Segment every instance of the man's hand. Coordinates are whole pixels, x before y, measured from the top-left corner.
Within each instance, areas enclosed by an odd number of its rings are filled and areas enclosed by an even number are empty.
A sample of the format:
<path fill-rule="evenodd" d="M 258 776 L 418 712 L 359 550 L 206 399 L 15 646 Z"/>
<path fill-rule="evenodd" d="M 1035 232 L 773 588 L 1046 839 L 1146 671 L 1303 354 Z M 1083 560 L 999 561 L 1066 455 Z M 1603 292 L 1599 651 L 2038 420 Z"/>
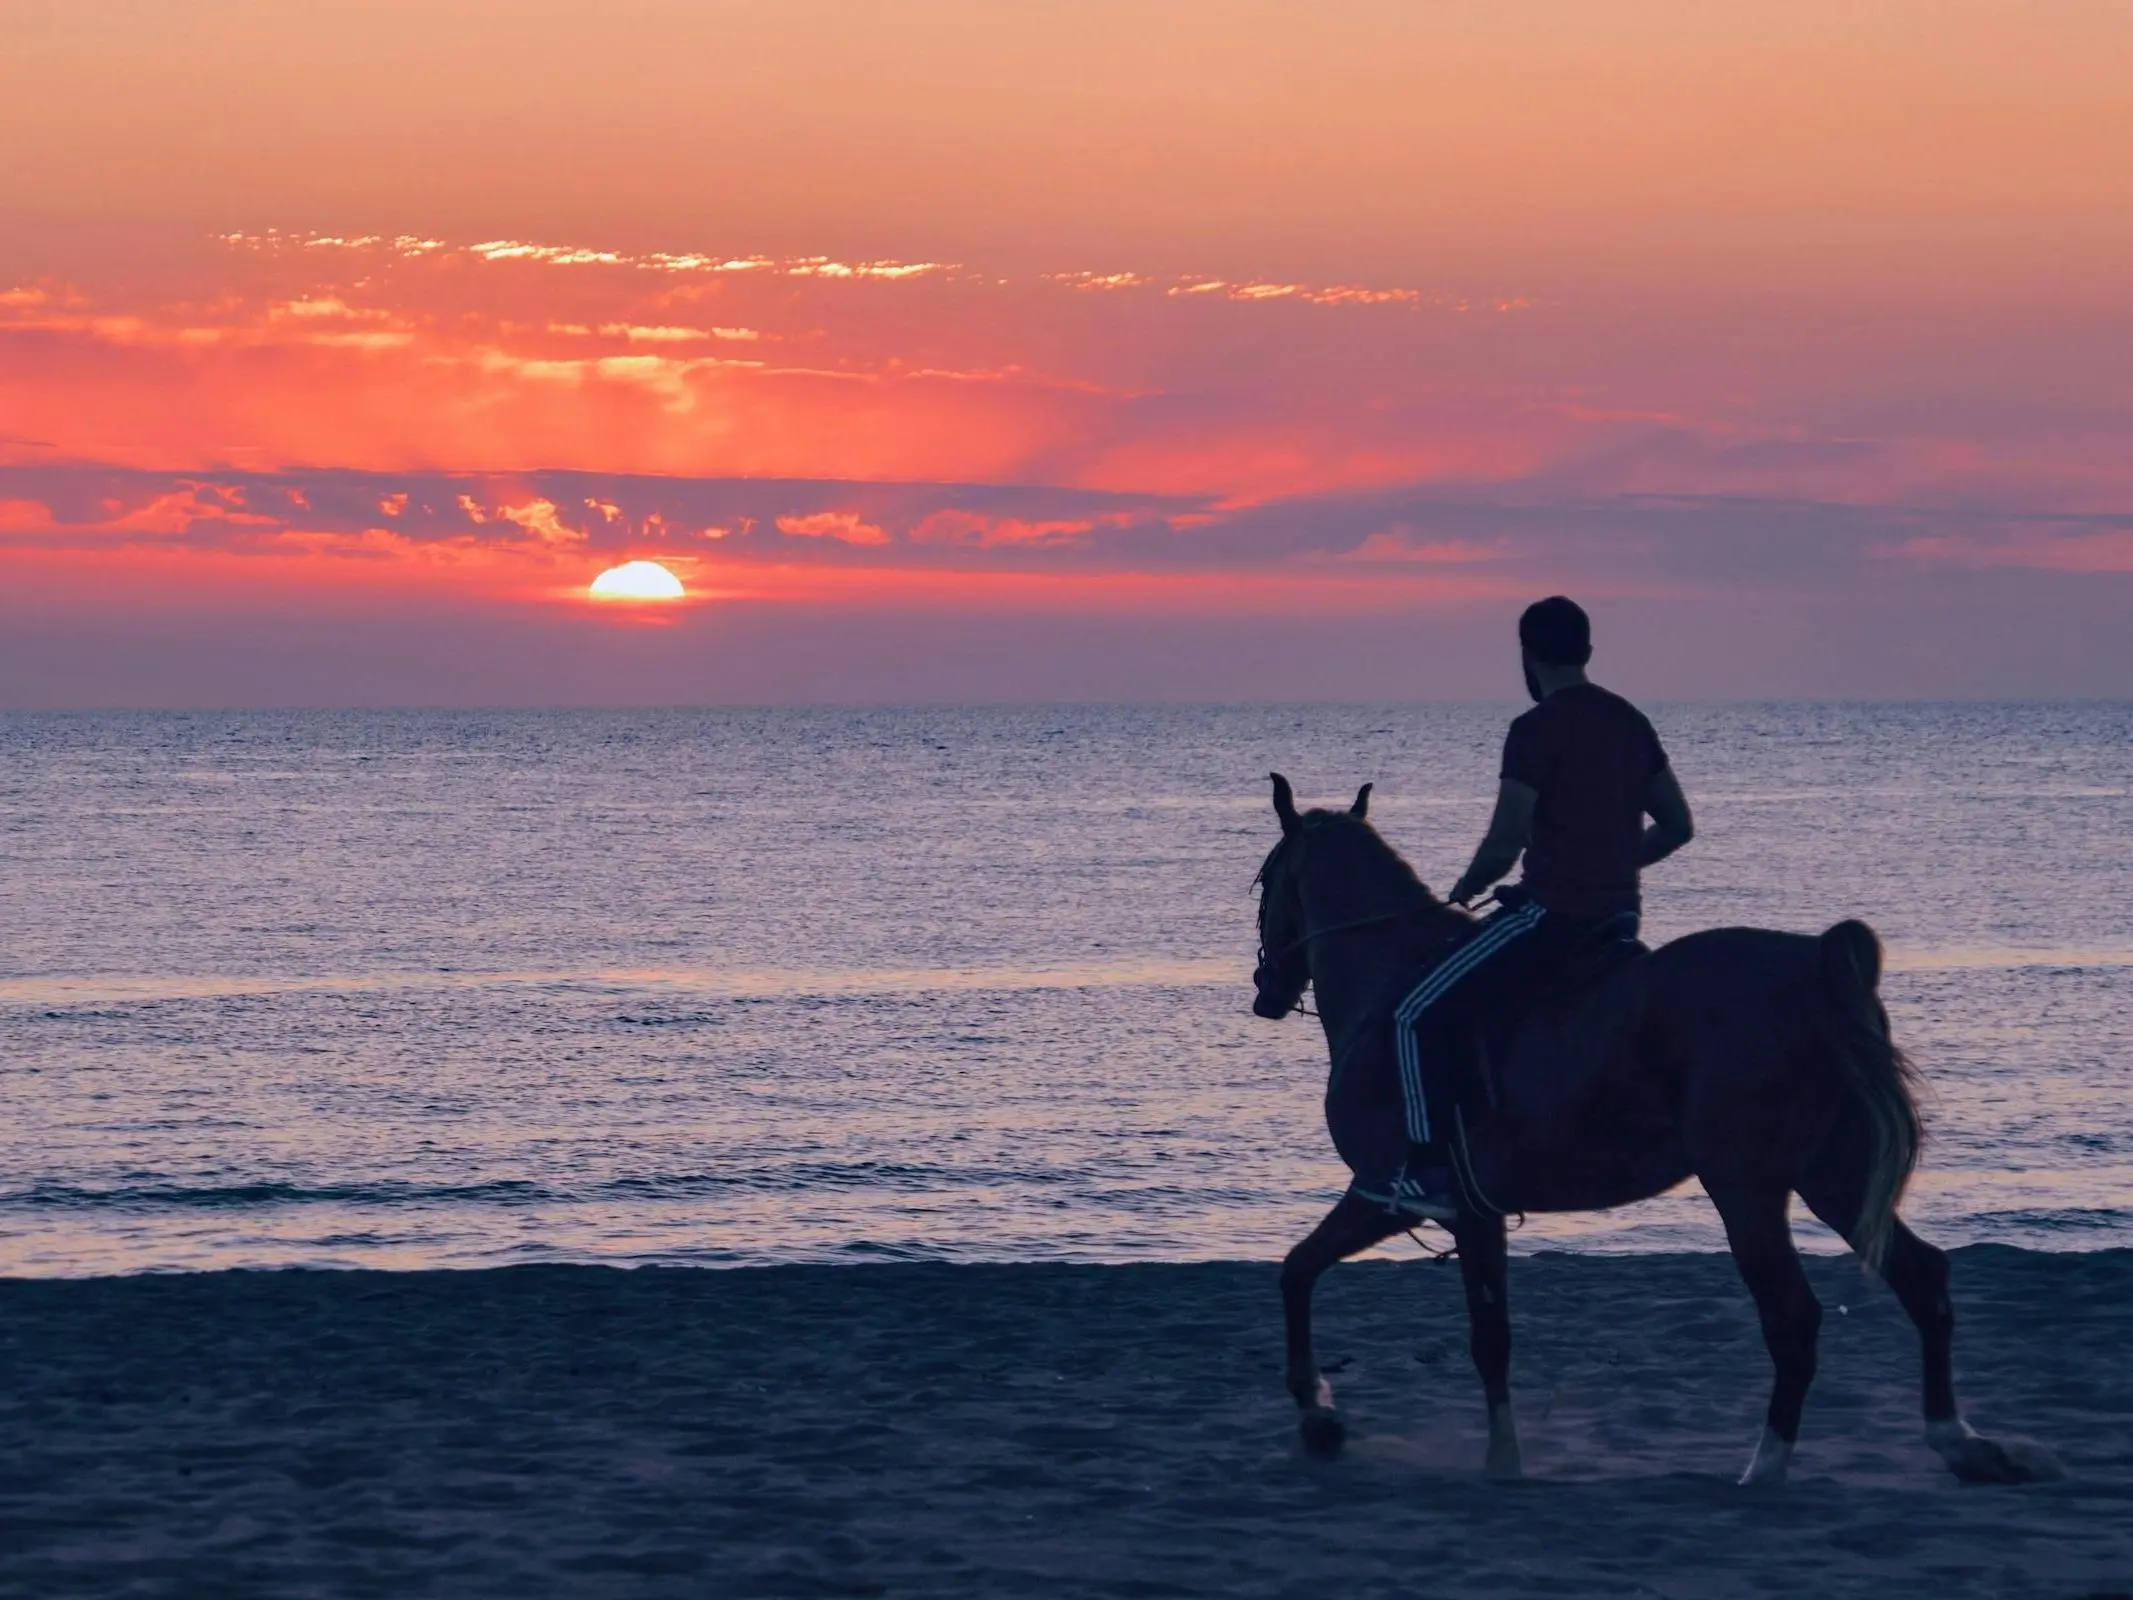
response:
<path fill-rule="evenodd" d="M 1499 795 L 1488 831 L 1471 864 L 1450 893 L 1450 902 L 1463 907 L 1508 873 L 1515 864 L 1530 838 L 1533 815 L 1539 797 L 1536 789 L 1507 778 L 1500 783 Z"/>
<path fill-rule="evenodd" d="M 1641 837 L 1640 866 L 1649 866 L 1669 856 L 1693 838 L 1694 826 L 1688 802 L 1671 768 L 1663 768 L 1650 781 L 1644 804 L 1645 812 L 1654 819 Z"/>

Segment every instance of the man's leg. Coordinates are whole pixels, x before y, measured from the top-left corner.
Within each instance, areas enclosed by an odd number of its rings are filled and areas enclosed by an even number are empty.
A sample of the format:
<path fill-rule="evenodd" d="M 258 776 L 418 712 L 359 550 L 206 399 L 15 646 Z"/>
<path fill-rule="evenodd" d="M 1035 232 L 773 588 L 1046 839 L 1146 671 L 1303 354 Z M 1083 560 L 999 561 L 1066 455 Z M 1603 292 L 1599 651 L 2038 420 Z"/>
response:
<path fill-rule="evenodd" d="M 1489 998 L 1528 963 L 1523 958 L 1539 944 L 1546 917 L 1537 903 L 1500 914 L 1425 977 L 1402 1002 L 1396 1013 L 1395 1034 L 1409 1151 L 1406 1166 L 1394 1182 L 1394 1202 L 1400 1209 L 1442 1220 L 1456 1212 L 1443 1130 L 1431 1113 L 1430 1077 L 1440 1074 L 1450 1052 L 1460 1047 L 1459 1032 Z M 1425 1073 L 1426 1061 L 1436 1070 Z"/>

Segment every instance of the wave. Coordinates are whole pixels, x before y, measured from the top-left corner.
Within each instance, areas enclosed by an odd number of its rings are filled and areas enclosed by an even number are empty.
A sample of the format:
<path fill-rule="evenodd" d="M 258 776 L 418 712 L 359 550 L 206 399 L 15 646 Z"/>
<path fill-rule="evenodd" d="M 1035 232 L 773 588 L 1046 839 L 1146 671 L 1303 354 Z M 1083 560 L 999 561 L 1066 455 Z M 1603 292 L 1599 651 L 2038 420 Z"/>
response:
<path fill-rule="evenodd" d="M 538 1203 L 557 1199 L 555 1193 L 541 1185 L 520 1180 L 498 1180 L 473 1184 L 433 1185 L 388 1182 L 306 1186 L 273 1181 L 221 1185 L 192 1185 L 176 1182 L 147 1182 L 102 1188 L 43 1182 L 0 1196 L 0 1210 L 133 1210 L 255 1208 L 316 1204 L 345 1206 Z"/>
<path fill-rule="evenodd" d="M 2049 969 L 2074 971 L 2133 967 L 2133 947 L 2076 947 L 1954 946 L 1931 949 L 1908 950 L 1893 945 L 1887 953 L 1887 968 L 1892 971 L 1936 971 Z"/>
<path fill-rule="evenodd" d="M 1031 966 L 888 969 L 564 969 L 545 971 L 417 971 L 319 976 L 226 975 L 25 977 L 0 979 L 0 1006 L 38 1007 L 50 1015 L 116 1015 L 111 1008 L 172 1002 L 229 1000 L 313 993 L 373 993 L 534 988 L 636 997 L 650 994 L 738 999 L 834 998 L 954 992 L 1003 992 L 1126 987 L 1192 987 L 1239 984 L 1247 967 L 1238 959 L 1144 959 Z M 647 1026 L 647 1017 L 633 1013 L 620 1020 Z"/>
<path fill-rule="evenodd" d="M 1979 1210 L 1969 1220 L 1979 1233 L 2011 1235 L 2025 1239 L 2041 1249 L 2051 1247 L 2041 1241 L 2057 1234 L 2117 1233 L 2133 1222 L 2133 1210 L 2121 1207 L 2040 1207 L 2003 1210 Z"/>
<path fill-rule="evenodd" d="M 260 1209 L 309 1206 L 401 1208 L 570 1205 L 691 1199 L 724 1194 L 803 1194 L 811 1192 L 925 1193 L 976 1187 L 1053 1188 L 1085 1181 L 1072 1171 L 1038 1168 L 958 1168 L 916 1163 L 874 1162 L 799 1162 L 727 1172 L 634 1175 L 578 1186 L 503 1179 L 457 1184 L 385 1181 L 311 1185 L 271 1181 L 223 1184 L 191 1184 L 174 1180 L 143 1181 L 106 1187 L 47 1182 L 0 1194 L 0 1211 L 138 1212 L 201 1209 Z"/>

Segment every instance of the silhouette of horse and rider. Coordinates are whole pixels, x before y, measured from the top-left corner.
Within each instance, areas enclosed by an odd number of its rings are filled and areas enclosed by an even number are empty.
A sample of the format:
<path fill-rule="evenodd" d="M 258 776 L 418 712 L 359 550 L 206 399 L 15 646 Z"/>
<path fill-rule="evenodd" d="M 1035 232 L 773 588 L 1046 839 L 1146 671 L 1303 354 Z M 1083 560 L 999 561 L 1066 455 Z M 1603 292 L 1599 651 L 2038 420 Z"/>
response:
<path fill-rule="evenodd" d="M 1589 680 L 1590 621 L 1574 602 L 1557 596 L 1528 607 L 1518 626 L 1526 684 L 1535 705 L 1511 723 L 1488 833 L 1447 900 L 1438 900 L 1367 822 L 1368 783 L 1348 809 L 1298 811 L 1287 779 L 1272 776 L 1280 836 L 1261 868 L 1255 1013 L 1279 1020 L 1313 990 L 1331 1058 L 1324 1108 L 1333 1144 L 1354 1175 L 1346 1194 L 1282 1265 L 1287 1377 L 1307 1449 L 1337 1452 L 1346 1430 L 1312 1350 L 1314 1284 L 1330 1266 L 1428 1218 L 1454 1237 L 1488 1414 L 1487 1470 L 1514 1477 L 1521 1466 L 1509 1388 L 1506 1214 L 1607 1208 L 1655 1196 L 1694 1175 L 1711 1197 L 1755 1306 L 1775 1372 L 1765 1428 L 1742 1482 L 1761 1486 L 1785 1479 L 1814 1369 L 1821 1311 L 1792 1241 L 1788 1202 L 1795 1193 L 1886 1279 L 1921 1335 L 1926 1441 L 1966 1481 L 2021 1482 L 2056 1470 L 2021 1446 L 1984 1439 L 1962 1418 L 1953 1389 L 1948 1261 L 1896 1215 L 1922 1139 L 1907 1061 L 1893 1043 L 1878 992 L 1881 945 L 1866 923 L 1844 920 L 1817 937 L 1747 928 L 1708 929 L 1648 951 L 1637 941 L 1641 872 L 1693 839 L 1692 813 L 1652 725 L 1632 704 Z M 1523 876 L 1484 917 L 1465 909 L 1524 858 Z"/>

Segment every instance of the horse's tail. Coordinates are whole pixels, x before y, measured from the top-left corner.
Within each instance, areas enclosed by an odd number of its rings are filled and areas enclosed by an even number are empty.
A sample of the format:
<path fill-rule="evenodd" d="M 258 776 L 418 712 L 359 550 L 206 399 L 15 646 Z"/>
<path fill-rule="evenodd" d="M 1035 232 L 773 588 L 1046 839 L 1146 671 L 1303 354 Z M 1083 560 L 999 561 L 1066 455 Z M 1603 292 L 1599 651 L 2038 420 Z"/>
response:
<path fill-rule="evenodd" d="M 1898 1205 L 1916 1163 L 1923 1135 L 1912 1087 L 1914 1069 L 1891 1039 L 1887 1015 L 1877 993 L 1882 967 L 1881 941 L 1867 923 L 1846 919 L 1819 937 L 1819 958 L 1829 1037 L 1835 1056 L 1866 1115 L 1872 1157 L 1850 1241 L 1867 1267 L 1880 1268 Z"/>

